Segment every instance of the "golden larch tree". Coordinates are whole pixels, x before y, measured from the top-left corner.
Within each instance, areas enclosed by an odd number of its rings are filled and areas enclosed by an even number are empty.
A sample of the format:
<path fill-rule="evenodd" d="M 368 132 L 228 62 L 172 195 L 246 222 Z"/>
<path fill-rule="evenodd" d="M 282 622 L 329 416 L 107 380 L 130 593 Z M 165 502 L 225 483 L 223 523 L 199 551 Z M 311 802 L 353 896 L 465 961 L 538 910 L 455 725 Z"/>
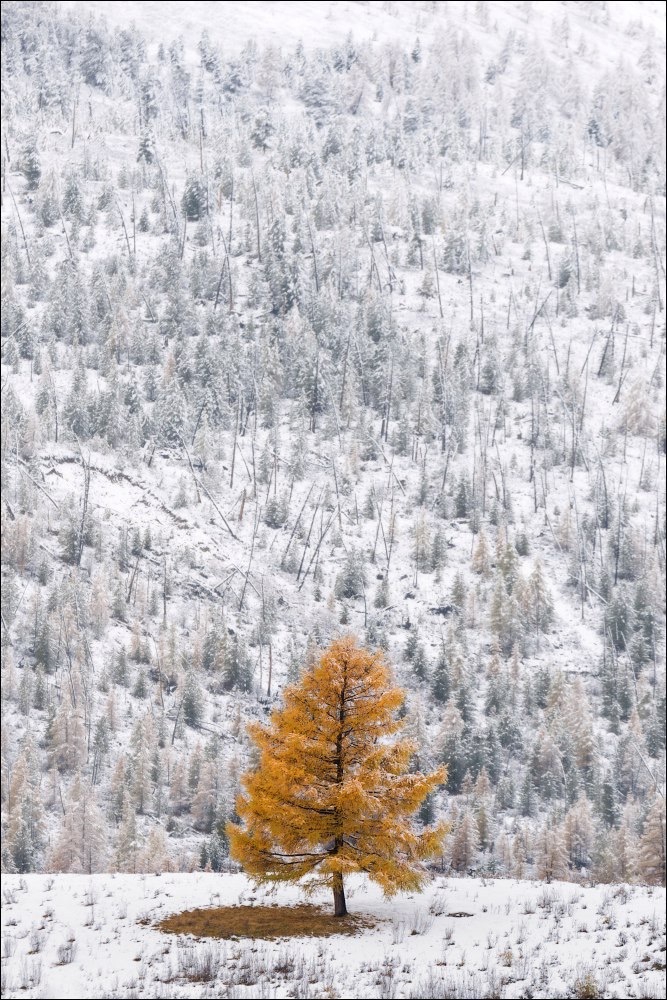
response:
<path fill-rule="evenodd" d="M 416 747 L 410 740 L 391 739 L 403 725 L 396 714 L 405 699 L 402 691 L 392 685 L 390 671 L 381 653 L 360 648 L 351 636 L 333 641 L 299 683 L 286 689 L 282 707 L 272 712 L 268 725 L 254 724 L 248 730 L 259 751 L 258 765 L 245 776 L 236 808 L 241 822 L 227 824 L 231 853 L 257 882 L 306 880 L 307 887 L 326 885 L 333 889 L 335 916 L 346 915 L 344 876 L 364 872 L 388 894 L 420 889 L 425 877 L 424 860 L 440 855 L 447 826 L 444 822 L 419 832 L 410 820 L 426 796 L 447 780 L 445 767 L 427 775 L 409 771 Z"/>

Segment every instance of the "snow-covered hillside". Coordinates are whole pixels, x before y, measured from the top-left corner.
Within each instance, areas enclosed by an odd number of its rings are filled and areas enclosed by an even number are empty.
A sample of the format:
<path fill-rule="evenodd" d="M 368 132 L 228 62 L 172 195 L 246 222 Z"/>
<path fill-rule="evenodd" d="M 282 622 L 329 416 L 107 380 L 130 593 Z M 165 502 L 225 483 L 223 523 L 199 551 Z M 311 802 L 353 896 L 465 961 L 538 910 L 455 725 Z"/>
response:
<path fill-rule="evenodd" d="M 262 717 L 332 636 L 348 631 L 385 650 L 407 695 L 406 730 L 419 744 L 419 766 L 448 765 L 448 785 L 424 805 L 419 823 L 445 816 L 452 824 L 446 863 L 459 872 L 648 883 L 664 881 L 665 681 L 665 4 L 553 3 L 7 4 L 2 12 L 2 575 L 2 863 L 10 873 L 188 870 L 229 865 L 225 827 L 250 755 L 244 723 Z"/>
<path fill-rule="evenodd" d="M 297 891 L 256 892 L 244 877 L 201 873 L 189 875 L 12 876 L 3 880 L 3 996 L 43 998 L 195 998 L 214 997 L 255 998 L 306 997 L 430 998 L 603 997 L 664 998 L 665 940 L 665 890 L 611 885 L 597 888 L 500 880 L 438 878 L 425 894 L 388 902 L 376 891 L 358 886 L 350 905 L 375 925 L 354 936 L 285 940 L 209 940 L 163 934 L 153 925 L 179 909 L 225 905 L 290 905 L 297 901 Z"/>

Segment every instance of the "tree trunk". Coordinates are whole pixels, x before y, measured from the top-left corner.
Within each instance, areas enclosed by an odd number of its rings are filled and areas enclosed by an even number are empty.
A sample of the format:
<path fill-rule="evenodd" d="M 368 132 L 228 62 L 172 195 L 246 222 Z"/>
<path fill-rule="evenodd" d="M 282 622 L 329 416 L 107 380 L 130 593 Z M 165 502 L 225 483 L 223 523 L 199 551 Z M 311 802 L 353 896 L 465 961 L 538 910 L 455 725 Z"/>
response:
<path fill-rule="evenodd" d="M 342 917 L 346 916 L 348 912 L 346 906 L 343 877 L 341 873 L 334 873 L 333 880 L 334 912 L 334 917 Z"/>

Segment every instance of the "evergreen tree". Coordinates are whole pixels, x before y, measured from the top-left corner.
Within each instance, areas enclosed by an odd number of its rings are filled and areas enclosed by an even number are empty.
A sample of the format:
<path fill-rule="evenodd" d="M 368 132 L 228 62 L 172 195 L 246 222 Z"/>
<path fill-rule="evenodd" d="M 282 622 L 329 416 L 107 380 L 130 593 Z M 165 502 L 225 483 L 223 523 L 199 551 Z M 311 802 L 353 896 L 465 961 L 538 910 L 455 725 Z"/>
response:
<path fill-rule="evenodd" d="M 71 171 L 67 177 L 64 188 L 62 200 L 62 213 L 67 219 L 82 221 L 83 218 L 84 208 L 79 175 Z"/>
<path fill-rule="evenodd" d="M 238 635 L 234 635 L 231 641 L 227 643 L 224 657 L 223 678 L 223 688 L 228 691 L 234 690 L 245 691 L 250 690 L 251 682 L 251 674 L 250 665 L 245 647 Z"/>
<path fill-rule="evenodd" d="M 41 162 L 36 141 L 33 137 L 24 147 L 21 153 L 20 166 L 21 172 L 25 178 L 29 190 L 33 190 L 38 187 L 42 173 L 41 166 Z"/>
<path fill-rule="evenodd" d="M 137 160 L 139 162 L 143 161 L 145 164 L 149 165 L 153 163 L 154 157 L 152 136 L 147 132 L 143 132 L 140 138 Z"/>
<path fill-rule="evenodd" d="M 623 652 L 629 647 L 632 635 L 633 625 L 633 611 L 630 596 L 625 589 L 617 587 L 605 609 L 604 624 L 605 633 L 617 652 Z"/>
<path fill-rule="evenodd" d="M 441 728 L 437 741 L 440 759 L 446 766 L 448 774 L 446 787 L 450 793 L 457 794 L 461 789 L 463 778 L 467 770 L 468 764 L 467 748 L 464 737 L 465 731 L 465 725 L 461 713 L 454 703 L 450 699 L 443 714 Z"/>
<path fill-rule="evenodd" d="M 106 90 L 108 82 L 109 45 L 107 40 L 102 33 L 91 25 L 85 33 L 81 50 L 80 63 L 81 74 L 86 83 L 91 86 Z"/>
<path fill-rule="evenodd" d="M 187 725 L 193 728 L 198 728 L 202 720 L 203 710 L 203 701 L 201 691 L 194 671 L 188 670 L 185 678 L 183 700 L 182 704 L 183 718 Z"/>
<path fill-rule="evenodd" d="M 207 213 L 207 190 L 204 181 L 200 178 L 194 175 L 189 175 L 187 179 L 181 201 L 181 206 L 183 213 L 188 221 L 198 221 Z"/>
<path fill-rule="evenodd" d="M 343 567 L 336 580 L 335 589 L 336 597 L 340 599 L 357 598 L 363 596 L 366 578 L 362 555 L 356 548 L 350 548 Z"/>
<path fill-rule="evenodd" d="M 181 444 L 187 420 L 187 404 L 176 374 L 173 359 L 165 365 L 165 371 L 155 407 L 155 422 L 161 439 L 167 444 L 177 445 Z"/>
<path fill-rule="evenodd" d="M 444 646 L 441 646 L 437 661 L 432 673 L 431 680 L 431 689 L 434 699 L 441 704 L 445 704 L 450 696 L 451 688 L 451 680 L 447 656 Z"/>

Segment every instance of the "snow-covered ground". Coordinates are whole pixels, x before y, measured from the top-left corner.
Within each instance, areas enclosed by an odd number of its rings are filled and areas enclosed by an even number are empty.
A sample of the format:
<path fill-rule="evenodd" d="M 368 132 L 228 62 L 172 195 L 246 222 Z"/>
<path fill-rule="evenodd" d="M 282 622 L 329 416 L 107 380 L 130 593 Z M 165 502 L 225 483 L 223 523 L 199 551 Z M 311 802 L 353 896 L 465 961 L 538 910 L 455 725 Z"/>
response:
<path fill-rule="evenodd" d="M 540 830 L 558 830 L 572 877 L 656 879 L 660 839 L 646 834 L 664 779 L 664 147 L 652 142 L 664 126 L 664 3 L 142 3 L 55 4 L 53 21 L 81 13 L 57 46 L 37 16 L 36 51 L 65 96 L 39 90 L 24 31 L 6 48 L 6 172 L 3 358 L 4 586 L 2 804 L 7 863 L 37 869 L 160 870 L 154 842 L 181 871 L 210 862 L 250 757 L 243 723 L 263 717 L 312 652 L 344 628 L 385 647 L 408 697 L 407 729 L 426 769 L 444 760 L 457 777 L 432 805 L 454 828 L 445 848 L 455 869 L 529 874 L 540 869 Z M 7 875 L 3 881 L 2 992 L 21 997 L 664 997 L 664 888 L 440 878 L 423 894 L 385 901 L 376 889 L 351 892 L 349 907 L 376 922 L 356 937 L 274 942 L 200 942 L 162 935 L 154 922 L 188 907 L 299 900 L 298 889 L 256 893 L 243 875 L 193 874 Z M 269 220 L 280 216 L 303 300 L 285 315 L 272 312 Z M 591 127 L 615 78 L 623 82 L 625 150 L 594 142 Z M 201 174 L 211 192 L 211 254 L 179 207 L 189 177 Z M 535 636 L 521 616 L 535 613 L 523 585 L 540 565 L 554 615 Z M 524 178 L 522 118 L 535 88 L 549 107 L 549 129 L 532 139 Z M 183 438 L 164 437 L 161 397 L 177 359 Z M 94 302 L 86 345 L 60 327 L 80 296 Z M 100 86 L 71 75 L 64 56 L 71 41 L 76 66 L 102 52 Z M 58 213 L 68 177 L 82 205 L 44 222 L 40 211 L 52 191 Z M 114 416 L 78 441 L 76 412 L 94 417 L 101 398 Z M 151 112 L 147 132 L 160 162 L 139 163 L 143 94 Z M 367 578 L 349 595 L 337 581 L 356 552 Z M 469 274 L 446 262 L 452 232 L 467 242 Z M 42 171 L 32 190 L 22 149 L 32 138 Z M 216 308 L 227 231 L 230 296 Z M 653 644 L 639 653 L 617 623 L 624 611 L 640 639 Z M 524 597 L 505 614 L 506 584 L 517 572 Z M 336 67 L 350 31 L 356 50 L 347 71 Z M 251 137 L 267 112 L 272 124 L 266 147 Z M 202 705 L 183 721 L 186 681 Z M 367 322 L 381 304 L 386 346 Z M 297 393 L 290 370 L 302 354 L 304 361 Z M 102 14 L 111 31 L 84 35 Z M 65 545 L 82 532 L 78 564 Z M 317 398 L 320 350 L 327 399 Z M 365 366 L 381 388 L 367 398 Z M 236 63 L 244 86 L 225 86 Z M 249 678 L 234 682 L 235 654 Z M 324 335 L 309 328 L 322 309 Z M 80 366 L 86 406 L 75 395 Z M 435 681 L 444 662 L 447 693 Z M 69 286 L 70 261 L 82 280 Z"/>
<path fill-rule="evenodd" d="M 255 890 L 243 875 L 195 874 L 4 877 L 3 881 L 2 952 L 3 996 L 51 998 L 126 997 L 406 997 L 664 997 L 665 939 L 665 889 L 621 886 L 582 887 L 575 884 L 436 878 L 426 892 L 385 901 L 378 890 L 359 885 L 349 893 L 349 909 L 371 918 L 376 924 L 356 936 L 268 941 L 213 941 L 163 934 L 152 925 L 169 914 L 194 907 L 260 903 L 289 905 L 301 898 L 297 889 Z"/>
<path fill-rule="evenodd" d="M 288 0 L 266 3 L 249 0 L 188 2 L 184 0 L 162 3 L 146 0 L 113 4 L 100 0 L 60 0 L 60 8 L 74 8 L 105 17 L 110 25 L 124 28 L 133 23 L 148 37 L 157 41 L 170 41 L 181 35 L 186 43 L 195 43 L 203 30 L 227 53 L 237 52 L 251 40 L 265 44 L 288 47 L 300 42 L 310 47 L 336 44 L 351 34 L 356 40 L 404 43 L 407 31 L 427 37 L 447 18 L 465 24 L 474 19 L 474 5 L 462 0 L 439 3 L 398 0 L 367 2 L 356 0 L 332 0 L 328 1 Z M 575 20 L 577 28 L 586 27 L 586 10 L 579 12 L 573 4 L 543 0 L 521 6 L 508 0 L 488 4 L 491 20 L 504 26 L 517 26 L 528 17 L 536 34 L 553 19 L 566 13 Z M 628 1 L 613 3 L 613 20 L 621 32 L 628 23 L 644 21 L 654 26 L 656 41 L 665 38 L 664 3 Z M 593 40 L 597 34 L 590 26 L 590 36 Z"/>

